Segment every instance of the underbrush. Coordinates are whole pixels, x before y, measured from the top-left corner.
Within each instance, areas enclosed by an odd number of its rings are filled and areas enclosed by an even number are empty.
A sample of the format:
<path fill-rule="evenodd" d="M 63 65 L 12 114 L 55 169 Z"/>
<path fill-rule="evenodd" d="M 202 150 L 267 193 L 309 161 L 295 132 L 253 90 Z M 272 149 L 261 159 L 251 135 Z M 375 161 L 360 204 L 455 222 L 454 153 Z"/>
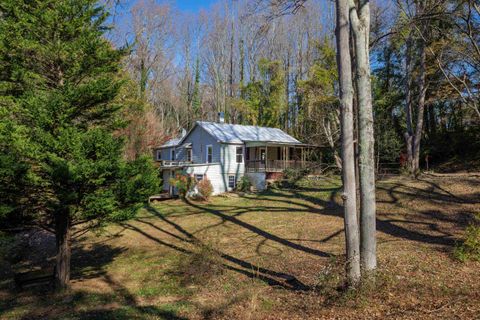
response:
<path fill-rule="evenodd" d="M 387 269 L 380 267 L 372 274 L 363 276 L 358 286 L 353 288 L 348 286 L 346 280 L 345 258 L 331 257 L 329 262 L 325 265 L 315 279 L 313 290 L 324 298 L 324 304 L 327 306 L 339 306 L 362 307 L 367 305 L 374 297 L 388 293 L 389 288 L 393 287 L 394 281 Z"/>
<path fill-rule="evenodd" d="M 463 262 L 470 260 L 480 261 L 480 215 L 477 215 L 469 225 L 466 229 L 465 233 L 465 237 L 464 241 L 456 245 L 454 252 L 454 257 Z"/>

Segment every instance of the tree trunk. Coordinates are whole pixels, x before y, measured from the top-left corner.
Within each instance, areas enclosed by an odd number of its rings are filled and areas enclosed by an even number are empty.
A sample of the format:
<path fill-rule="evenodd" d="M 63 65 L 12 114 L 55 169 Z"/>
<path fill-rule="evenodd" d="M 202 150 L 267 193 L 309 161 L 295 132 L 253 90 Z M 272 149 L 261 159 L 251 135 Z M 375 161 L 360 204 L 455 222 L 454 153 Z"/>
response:
<path fill-rule="evenodd" d="M 425 102 L 425 98 L 427 89 L 426 80 L 426 50 L 424 41 L 420 41 L 420 63 L 419 86 L 419 95 L 417 109 L 417 115 L 415 133 L 413 141 L 413 156 L 412 169 L 413 173 L 417 173 L 420 168 L 419 164 L 420 160 L 420 145 L 422 136 L 423 128 L 424 114 Z"/>
<path fill-rule="evenodd" d="M 353 128 L 353 90 L 351 68 L 351 61 L 349 43 L 349 36 L 350 24 L 348 14 L 348 5 L 347 0 L 337 0 L 337 6 L 336 10 L 337 18 L 336 34 L 337 46 L 337 59 L 340 89 L 340 97 L 342 129 L 342 163 L 343 193 L 342 197 L 344 205 L 344 219 L 346 242 L 346 247 L 347 259 L 346 263 L 347 279 L 350 286 L 356 286 L 360 280 L 360 255 L 359 232 L 357 212 L 356 186 L 355 181 L 354 145 Z"/>
<path fill-rule="evenodd" d="M 413 137 L 412 120 L 412 95 L 411 91 L 412 81 L 412 56 L 411 58 L 412 50 L 412 35 L 410 34 L 407 39 L 406 44 L 406 83 L 405 81 L 406 101 L 405 109 L 406 117 L 406 131 L 404 134 L 405 141 L 407 152 L 407 164 L 409 172 L 413 173 L 412 167 L 413 163 L 413 143 L 412 135 Z"/>
<path fill-rule="evenodd" d="M 373 114 L 370 73 L 369 50 L 369 36 L 370 14 L 368 1 L 360 1 L 360 7 L 357 12 L 354 2 L 350 0 L 350 19 L 353 31 L 356 57 L 356 82 L 358 102 L 359 136 L 359 164 L 360 186 L 361 248 L 362 267 L 368 272 L 376 269 L 377 264 L 376 257 L 376 213 L 375 190 L 375 166 Z"/>
<path fill-rule="evenodd" d="M 67 289 L 70 279 L 70 262 L 71 258 L 70 237 L 70 219 L 68 213 L 69 212 L 61 211 L 55 214 L 55 225 L 56 245 L 57 249 L 56 260 L 56 272 L 55 276 L 56 280 L 56 289 L 61 290 Z"/>

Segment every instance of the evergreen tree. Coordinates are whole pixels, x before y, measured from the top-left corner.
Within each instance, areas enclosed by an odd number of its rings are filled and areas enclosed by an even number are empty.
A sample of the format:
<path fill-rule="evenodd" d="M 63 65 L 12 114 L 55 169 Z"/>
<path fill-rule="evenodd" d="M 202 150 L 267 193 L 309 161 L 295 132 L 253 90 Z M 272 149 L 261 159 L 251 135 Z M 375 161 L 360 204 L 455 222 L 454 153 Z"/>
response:
<path fill-rule="evenodd" d="M 196 61 L 195 72 L 194 86 L 193 90 L 192 105 L 193 117 L 196 121 L 197 120 L 200 114 L 201 101 L 200 92 L 200 71 L 199 60 L 197 57 Z"/>
<path fill-rule="evenodd" d="M 279 127 L 286 121 L 282 121 L 282 118 L 286 117 L 287 111 L 286 90 L 285 73 L 280 62 L 265 59 L 261 59 L 259 63 L 259 68 L 261 79 L 257 81 L 251 81 L 241 89 L 241 94 L 242 98 L 236 100 L 234 104 L 235 108 L 239 110 L 245 123 L 273 127 Z"/>
<path fill-rule="evenodd" d="M 20 214 L 29 220 L 41 224 L 55 233 L 57 246 L 56 280 L 59 288 L 65 288 L 69 283 L 72 233 L 91 228 L 100 228 L 107 222 L 131 217 L 147 196 L 156 191 L 159 181 L 156 171 L 148 158 L 142 157 L 129 164 L 122 159 L 123 139 L 114 133 L 124 124 L 121 118 L 122 102 L 117 97 L 123 81 L 118 74 L 125 51 L 116 49 L 103 36 L 106 29 L 107 11 L 94 0 L 5 0 L 0 3 L 0 148 L 3 155 L 0 159 L 1 199 L 0 207 L 4 217 Z"/>

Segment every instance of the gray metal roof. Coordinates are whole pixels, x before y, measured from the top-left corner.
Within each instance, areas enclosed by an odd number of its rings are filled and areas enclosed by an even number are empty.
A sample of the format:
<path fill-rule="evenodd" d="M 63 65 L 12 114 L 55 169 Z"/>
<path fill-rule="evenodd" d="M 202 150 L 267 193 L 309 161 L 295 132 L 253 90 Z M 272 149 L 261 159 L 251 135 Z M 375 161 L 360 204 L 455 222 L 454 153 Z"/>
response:
<path fill-rule="evenodd" d="M 234 143 L 257 142 L 262 142 L 284 144 L 304 144 L 286 133 L 280 129 L 276 128 L 265 127 L 233 124 L 198 121 L 197 120 L 196 125 L 200 126 L 212 136 L 220 142 L 225 143 Z M 188 135 L 187 133 L 184 137 L 171 139 L 161 146 L 159 148 L 171 147 L 180 145 Z"/>
<path fill-rule="evenodd" d="M 280 129 L 276 128 L 231 124 L 210 122 L 209 122 L 199 122 L 196 123 L 219 141 L 225 143 L 233 143 L 256 142 L 254 141 L 263 142 L 268 142 L 290 144 L 302 144 L 301 142 L 286 133 Z"/>
<path fill-rule="evenodd" d="M 175 138 L 168 140 L 168 141 L 159 147 L 159 148 L 163 148 L 177 146 L 180 142 L 183 139 L 181 138 Z"/>

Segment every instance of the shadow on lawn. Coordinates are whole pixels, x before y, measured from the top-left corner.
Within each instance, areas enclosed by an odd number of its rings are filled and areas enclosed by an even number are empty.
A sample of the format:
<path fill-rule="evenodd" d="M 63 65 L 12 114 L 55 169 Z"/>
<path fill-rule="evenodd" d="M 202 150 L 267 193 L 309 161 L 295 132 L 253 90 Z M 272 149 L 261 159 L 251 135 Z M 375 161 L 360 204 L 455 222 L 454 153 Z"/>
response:
<path fill-rule="evenodd" d="M 447 246 L 453 246 L 456 240 L 453 235 L 447 232 L 443 232 L 438 224 L 433 222 L 393 219 L 386 218 L 381 212 L 377 212 L 377 231 L 379 231 L 394 237 L 403 239 L 416 241 L 425 243 L 442 245 Z M 308 211 L 314 213 L 339 217 L 343 217 L 342 206 L 336 204 L 332 204 L 333 199 L 331 196 L 330 203 L 316 197 L 310 195 L 306 195 L 297 191 L 292 191 L 294 197 L 302 199 L 309 203 L 300 203 L 296 202 L 296 204 L 304 207 Z M 442 235 L 434 235 L 425 233 L 415 230 L 415 226 L 423 226 Z M 394 190 L 397 187 L 392 187 L 393 190 L 387 190 L 392 193 L 392 197 L 397 201 L 399 200 L 397 196 L 399 192 Z M 283 195 L 277 195 L 276 202 L 283 202 Z M 327 207 L 327 209 L 317 209 L 317 205 Z M 400 224 L 411 226 L 411 227 L 400 226 Z"/>
<path fill-rule="evenodd" d="M 418 213 L 417 219 L 404 220 L 387 218 L 389 214 L 378 212 L 377 217 L 377 230 L 396 238 L 446 246 L 454 246 L 457 239 L 450 232 L 444 231 L 442 226 L 434 220 L 451 223 L 464 228 L 473 212 L 458 212 L 456 216 L 449 215 L 436 211 L 422 211 L 416 208 L 410 208 Z M 342 189 L 338 188 L 323 189 L 319 188 L 300 188 L 285 190 L 291 193 L 291 199 L 286 199 L 285 193 L 270 190 L 260 195 L 261 200 L 276 202 L 272 207 L 273 211 L 278 208 L 279 203 L 301 207 L 301 209 L 293 209 L 298 212 L 307 212 L 343 218 L 343 207 L 335 201 L 336 194 Z M 399 184 L 394 184 L 387 188 L 381 185 L 377 189 L 388 194 L 392 201 L 378 201 L 380 202 L 394 204 L 399 202 L 401 197 L 405 199 L 421 199 L 426 202 L 441 202 L 455 204 L 465 204 L 476 203 L 477 199 L 467 199 L 456 196 L 433 182 L 425 181 L 429 185 L 428 190 Z M 207 208 L 202 208 L 227 220 L 242 225 L 234 218 Z M 323 192 L 328 190 L 332 192 L 328 201 L 311 194 L 315 192 Z M 437 234 L 430 234 L 418 231 L 417 226 L 421 226 Z M 245 208 L 244 212 L 255 211 L 255 208 Z M 340 231 L 331 237 L 338 235 Z M 304 201 L 295 201 L 297 199 Z"/>
<path fill-rule="evenodd" d="M 261 267 L 222 252 L 216 249 L 213 249 L 216 254 L 224 260 L 223 267 L 230 270 L 240 273 L 250 278 L 259 279 L 272 286 L 276 286 L 295 291 L 300 290 L 300 291 L 309 290 L 310 288 L 301 282 L 294 276 L 284 273 L 275 271 Z M 145 224 L 161 232 L 187 244 L 196 246 L 200 248 L 207 246 L 193 234 L 164 216 L 154 208 L 149 206 L 145 208 L 152 214 L 160 219 L 167 224 L 173 227 L 180 235 L 175 235 L 147 221 L 141 219 L 137 219 L 138 222 Z M 135 231 L 152 240 L 160 244 L 168 247 L 185 254 L 192 254 L 193 252 L 189 249 L 184 248 L 153 236 L 142 229 L 131 224 L 124 224 L 125 227 L 133 231 Z M 285 243 L 290 243 L 289 241 L 276 237 L 272 235 L 273 239 L 279 240 Z M 255 227 L 255 231 L 265 233 L 265 232 Z M 197 206 L 197 208 L 206 209 L 202 207 Z M 190 203 L 193 207 L 196 205 Z"/>
<path fill-rule="evenodd" d="M 113 247 L 103 243 L 97 243 L 87 249 L 83 247 L 75 247 L 72 252 L 72 283 L 85 280 L 97 278 L 104 281 L 111 289 L 113 293 L 102 293 L 82 291 L 70 291 L 63 293 L 54 293 L 49 285 L 34 287 L 20 291 L 12 286 L 1 290 L 10 298 L 0 301 L 0 319 L 2 314 L 20 308 L 18 319 L 42 319 L 61 318 L 67 316 L 71 319 L 130 319 L 135 318 L 158 317 L 165 319 L 181 320 L 187 319 L 179 316 L 167 306 L 167 308 L 139 305 L 135 296 L 128 291 L 122 284 L 113 280 L 106 270 L 106 266 L 110 264 L 116 257 L 125 252 L 126 248 Z M 80 306 L 84 311 L 76 311 L 75 306 Z M 24 314 L 22 310 L 28 310 Z"/>

